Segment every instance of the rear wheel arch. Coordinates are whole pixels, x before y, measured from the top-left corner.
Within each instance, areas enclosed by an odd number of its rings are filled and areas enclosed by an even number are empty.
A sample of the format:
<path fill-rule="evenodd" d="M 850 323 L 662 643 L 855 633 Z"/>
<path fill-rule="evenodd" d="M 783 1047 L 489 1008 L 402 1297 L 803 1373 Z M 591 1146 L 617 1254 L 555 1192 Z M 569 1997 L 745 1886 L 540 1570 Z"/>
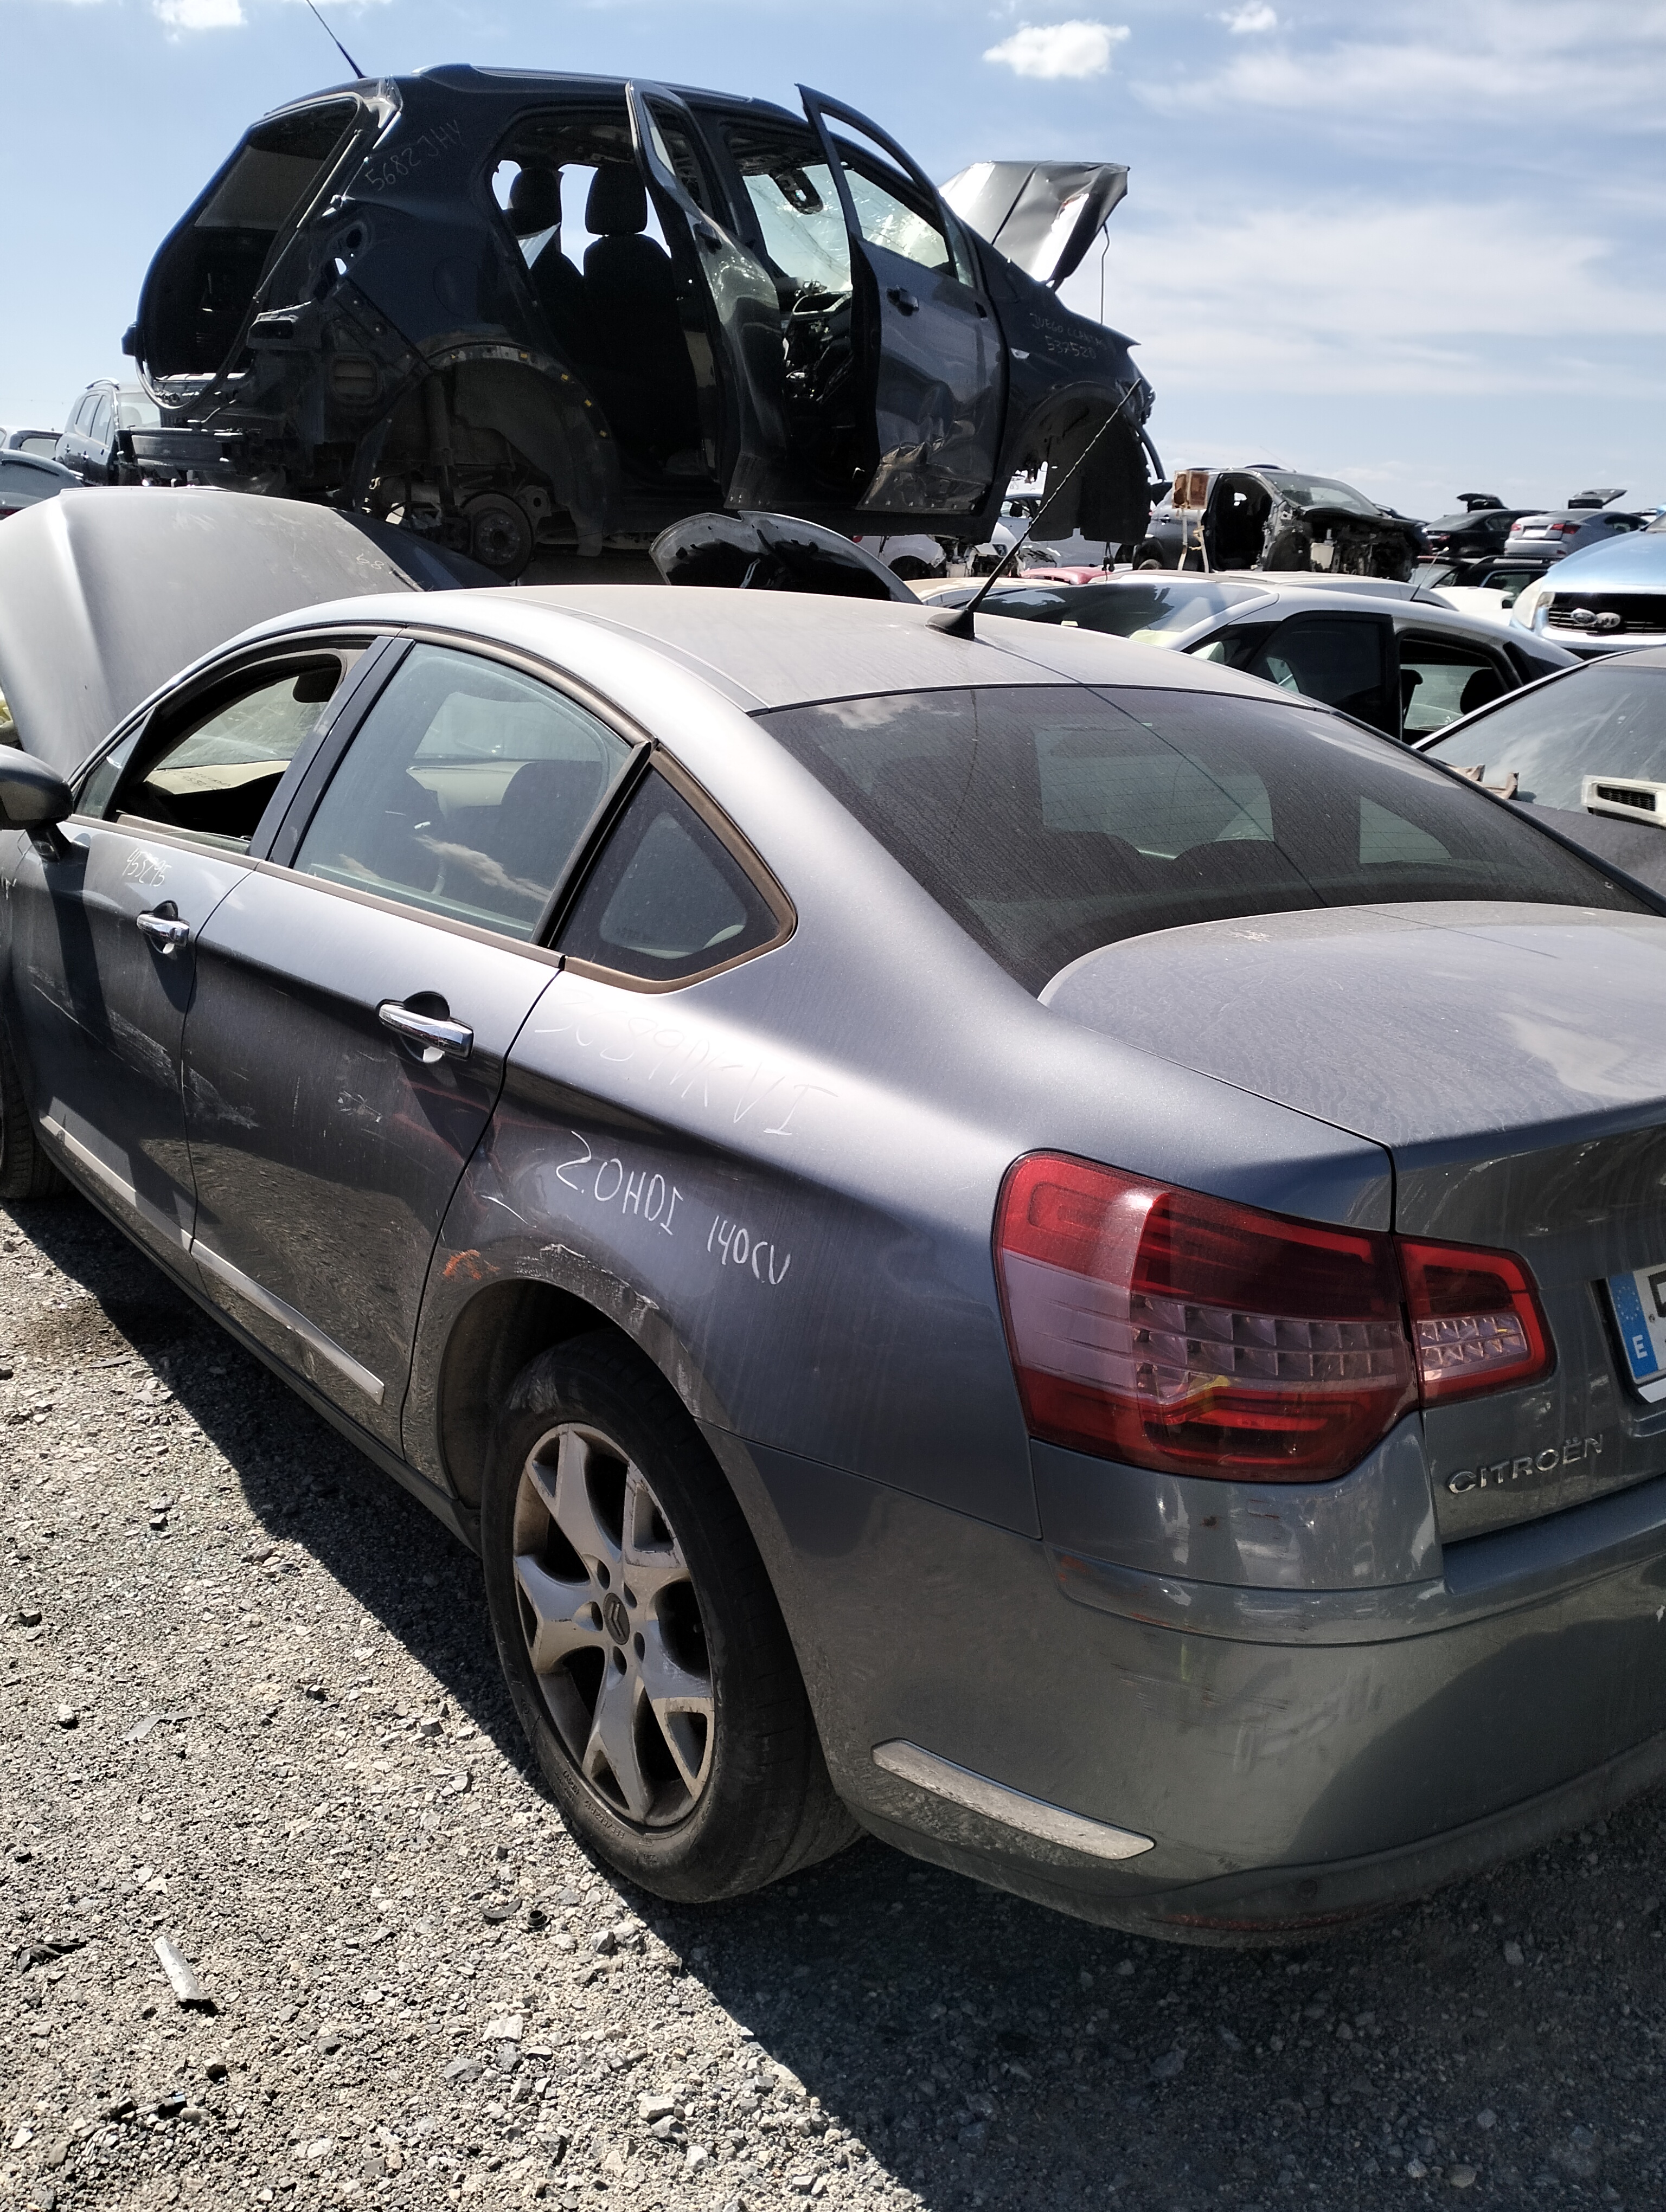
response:
<path fill-rule="evenodd" d="M 480 1505 L 496 1424 L 517 1379 L 536 1358 L 584 1334 L 611 1340 L 674 1394 L 692 1426 L 707 1421 L 726 1430 L 732 1424 L 700 1370 L 651 1300 L 633 1296 L 611 1276 L 576 1288 L 545 1278 L 519 1277 L 481 1285 L 448 1324 L 441 1354 L 434 1416 L 443 1470 L 459 1498 L 471 1510 Z"/>

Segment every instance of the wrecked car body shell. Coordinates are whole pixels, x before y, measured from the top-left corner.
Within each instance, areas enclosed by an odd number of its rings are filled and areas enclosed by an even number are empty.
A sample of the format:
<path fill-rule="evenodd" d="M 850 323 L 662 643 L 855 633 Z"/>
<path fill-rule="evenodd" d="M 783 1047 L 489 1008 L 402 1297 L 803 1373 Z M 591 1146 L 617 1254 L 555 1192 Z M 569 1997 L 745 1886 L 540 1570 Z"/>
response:
<path fill-rule="evenodd" d="M 855 535 L 897 515 L 972 542 L 986 538 L 1013 471 L 1049 462 L 1062 471 L 1120 407 L 1074 495 L 1085 530 L 1123 542 L 1142 534 L 1150 506 L 1142 428 L 1152 398 L 1122 336 L 1063 307 L 1043 283 L 968 228 L 895 140 L 837 100 L 806 91 L 802 116 L 761 101 L 648 84 L 458 67 L 338 88 L 275 112 L 252 130 L 156 253 L 128 340 L 165 423 L 133 441 L 140 472 L 155 480 L 199 479 L 368 507 L 516 574 L 538 544 L 582 552 L 641 546 L 683 514 L 721 507 L 784 509 Z M 1085 164 L 1075 224 L 1114 205 L 1114 165 Z M 591 238 L 581 261 L 562 252 L 562 224 Z"/>
<path fill-rule="evenodd" d="M 1200 566 L 1213 569 L 1254 568 L 1321 572 L 1407 580 L 1427 549 L 1420 526 L 1386 511 L 1347 484 L 1283 469 L 1258 468 L 1184 471 L 1185 478 L 1207 478 L 1207 504 L 1183 510 L 1167 499 L 1152 512 L 1149 537 L 1140 554 L 1166 567 Z"/>

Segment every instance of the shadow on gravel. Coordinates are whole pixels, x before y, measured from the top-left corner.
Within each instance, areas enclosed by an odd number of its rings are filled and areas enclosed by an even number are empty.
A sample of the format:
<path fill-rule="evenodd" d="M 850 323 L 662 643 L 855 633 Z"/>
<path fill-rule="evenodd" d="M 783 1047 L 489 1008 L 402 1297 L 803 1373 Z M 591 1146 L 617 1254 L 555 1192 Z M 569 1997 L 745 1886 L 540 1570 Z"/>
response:
<path fill-rule="evenodd" d="M 1544 2190 L 1619 2204 L 1662 2201 L 1656 2130 L 1666 2027 L 1657 1902 L 1666 1795 L 1656 1792 L 1580 1837 L 1352 1935 L 1307 1950 L 1233 1954 L 1152 1944 L 1071 1921 L 866 1843 L 763 1896 L 702 1912 L 636 1895 L 634 1906 L 721 2006 L 933 2212 L 982 2205 L 1002 2212 L 1122 2204 L 1146 2212 L 1267 2212 L 1291 2203 L 1369 2208 L 1404 2203 L 1408 2173 L 1510 2203 Z M 496 1666 L 476 1565 L 449 1535 L 221 1332 L 90 1208 L 73 1201 L 17 1208 L 19 1224 L 91 1299 L 38 1312 L 11 1345 L 23 1381 L 32 1357 L 91 1366 L 131 1350 L 157 1370 L 227 1461 L 264 1529 L 299 1545 L 380 1620 L 538 1790 Z M 712 2204 L 780 2205 L 781 2184 L 826 2150 L 813 2130 L 795 2133 L 788 2102 L 777 2175 L 753 2188 L 745 2162 L 721 2165 Z"/>

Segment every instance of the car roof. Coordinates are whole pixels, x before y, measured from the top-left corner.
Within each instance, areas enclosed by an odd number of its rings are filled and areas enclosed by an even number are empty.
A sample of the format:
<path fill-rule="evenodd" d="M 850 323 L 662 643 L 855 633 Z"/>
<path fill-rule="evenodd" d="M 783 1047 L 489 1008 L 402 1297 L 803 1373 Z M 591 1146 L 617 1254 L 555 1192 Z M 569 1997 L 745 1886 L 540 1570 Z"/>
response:
<path fill-rule="evenodd" d="M 626 670 L 625 647 L 639 647 L 658 665 L 669 661 L 746 712 L 914 690 L 1079 683 L 1265 695 L 1265 685 L 1235 672 L 1101 634 L 978 615 L 971 641 L 939 629 L 932 606 L 815 594 L 612 583 L 451 592 L 441 599 L 348 602 L 316 611 L 319 622 L 388 619 L 443 628 L 544 655 L 610 690 L 609 670 Z M 291 617 L 248 633 L 251 638 L 292 627 Z M 640 711 L 654 719 L 650 694 Z"/>

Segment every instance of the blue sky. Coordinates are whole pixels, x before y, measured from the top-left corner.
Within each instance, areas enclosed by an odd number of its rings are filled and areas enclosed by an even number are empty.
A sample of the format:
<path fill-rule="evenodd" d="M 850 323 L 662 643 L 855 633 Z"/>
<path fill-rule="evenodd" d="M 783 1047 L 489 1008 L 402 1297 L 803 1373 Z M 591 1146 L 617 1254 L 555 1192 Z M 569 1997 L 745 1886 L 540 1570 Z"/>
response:
<path fill-rule="evenodd" d="M 1586 484 L 1626 485 L 1636 500 L 1666 501 L 1666 264 L 1659 184 L 1666 109 L 1666 4 L 1650 0 L 1123 0 L 1117 5 L 967 4 L 967 0 L 605 0 L 532 6 L 527 0 L 320 0 L 325 14 L 367 71 L 392 73 L 447 61 L 638 75 L 792 99 L 795 80 L 842 95 L 887 126 L 940 179 L 980 157 L 1106 156 L 1131 163 L 1130 196 L 1113 218 L 1104 270 L 1106 318 L 1134 337 L 1158 398 L 1152 427 L 1166 464 L 1268 460 L 1341 475 L 1414 514 L 1441 513 L 1463 489 L 1554 502 Z M 0 0 L 5 92 L 0 184 L 10 264 L 0 345 L 0 423 L 58 422 L 82 383 L 122 368 L 118 346 L 154 247 L 250 121 L 273 105 L 340 78 L 341 64 L 301 0 Z M 1091 262 L 1068 295 L 1097 313 L 1100 271 Z"/>

